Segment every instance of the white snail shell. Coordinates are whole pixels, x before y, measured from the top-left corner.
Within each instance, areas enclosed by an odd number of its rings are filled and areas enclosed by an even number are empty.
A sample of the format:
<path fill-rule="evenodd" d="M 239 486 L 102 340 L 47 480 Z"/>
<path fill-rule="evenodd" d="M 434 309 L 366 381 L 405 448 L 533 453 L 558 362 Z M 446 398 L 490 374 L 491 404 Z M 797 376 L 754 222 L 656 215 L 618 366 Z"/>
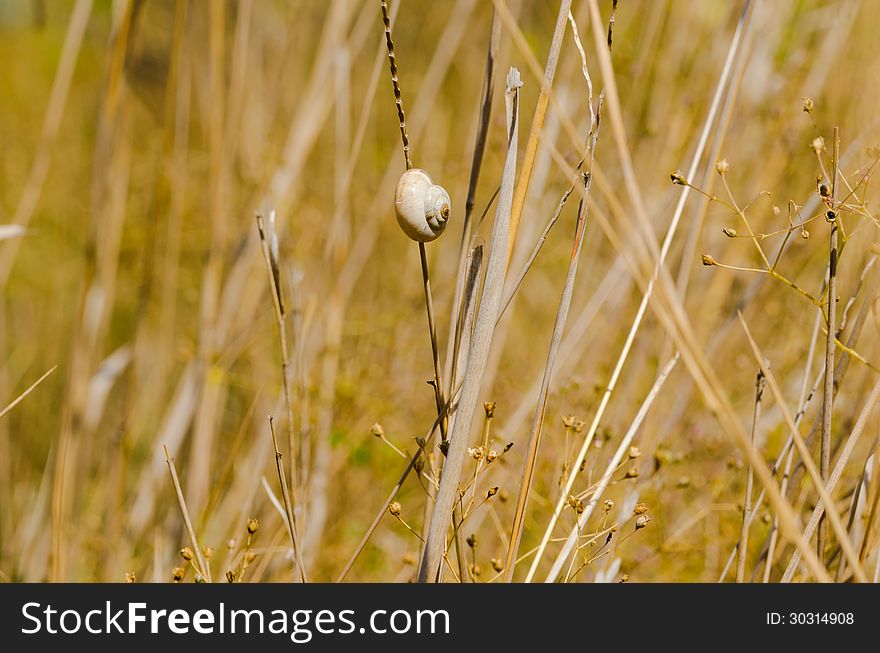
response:
<path fill-rule="evenodd" d="M 397 185 L 395 196 L 395 212 L 398 223 L 406 235 L 415 241 L 424 242 L 432 241 L 439 237 L 445 229 L 450 213 L 450 198 L 446 190 L 441 186 L 434 184 L 426 171 L 414 168 L 403 173 Z"/>

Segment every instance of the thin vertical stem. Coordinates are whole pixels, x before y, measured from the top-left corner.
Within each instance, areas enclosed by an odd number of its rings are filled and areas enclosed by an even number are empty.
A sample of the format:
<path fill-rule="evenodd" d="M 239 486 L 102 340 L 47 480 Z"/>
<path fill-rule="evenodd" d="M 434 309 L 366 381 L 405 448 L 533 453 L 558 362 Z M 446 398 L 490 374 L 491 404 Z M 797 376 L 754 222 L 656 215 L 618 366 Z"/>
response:
<path fill-rule="evenodd" d="M 163 445 L 167 464 L 187 532 L 199 567 L 199 571 L 203 577 L 207 582 L 211 582 L 210 568 L 207 563 L 202 550 L 198 543 L 180 483 L 174 462 L 167 447 Z"/>
<path fill-rule="evenodd" d="M 387 48 L 393 88 L 403 146 L 406 168 L 408 170 L 413 168 L 410 152 L 409 141 L 406 129 L 405 115 L 403 107 L 402 98 L 399 82 L 390 22 L 387 3 L 385 0 L 381 0 L 381 7 Z"/>
<path fill-rule="evenodd" d="M 754 479 L 754 468 L 749 464 L 743 507 L 743 516 L 738 549 L 738 556 L 736 578 L 737 583 L 744 583 L 744 578 L 747 553 L 748 536 L 752 510 L 752 495 Z M 760 418 L 764 384 L 764 374 L 759 370 L 756 379 L 756 386 L 755 401 L 749 441 L 751 449 L 755 448 L 757 425 Z"/>
<path fill-rule="evenodd" d="M 286 514 L 285 520 L 295 557 L 295 561 L 299 571 L 301 582 L 306 583 L 305 569 L 303 562 L 301 549 L 299 545 L 295 518 L 293 512 L 288 484 L 283 465 L 281 451 L 279 450 L 272 416 L 270 415 L 268 419 L 272 439 L 277 471 L 281 488 L 284 507 Z"/>
<path fill-rule="evenodd" d="M 825 373 L 823 391 L 822 428 L 820 444 L 820 460 L 819 471 L 823 483 L 827 483 L 830 465 L 832 413 L 833 407 L 834 382 L 835 332 L 836 284 L 838 249 L 838 224 L 835 203 L 838 182 L 839 144 L 839 129 L 835 126 L 833 140 L 831 194 L 828 218 L 831 222 L 829 254 L 829 271 L 827 291 Z M 817 555 L 824 565 L 824 552 L 827 536 L 827 527 L 824 516 L 820 519 L 817 535 Z"/>

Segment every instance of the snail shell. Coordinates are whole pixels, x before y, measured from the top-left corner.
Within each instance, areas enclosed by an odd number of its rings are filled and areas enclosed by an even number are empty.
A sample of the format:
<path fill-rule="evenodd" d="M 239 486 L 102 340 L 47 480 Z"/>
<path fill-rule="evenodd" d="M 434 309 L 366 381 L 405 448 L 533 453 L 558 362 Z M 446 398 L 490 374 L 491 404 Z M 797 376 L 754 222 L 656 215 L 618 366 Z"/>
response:
<path fill-rule="evenodd" d="M 403 173 L 397 185 L 395 196 L 395 212 L 398 223 L 406 235 L 415 241 L 424 242 L 432 241 L 439 237 L 445 229 L 450 213 L 450 199 L 446 190 L 441 186 L 434 184 L 425 170 L 414 168 Z"/>

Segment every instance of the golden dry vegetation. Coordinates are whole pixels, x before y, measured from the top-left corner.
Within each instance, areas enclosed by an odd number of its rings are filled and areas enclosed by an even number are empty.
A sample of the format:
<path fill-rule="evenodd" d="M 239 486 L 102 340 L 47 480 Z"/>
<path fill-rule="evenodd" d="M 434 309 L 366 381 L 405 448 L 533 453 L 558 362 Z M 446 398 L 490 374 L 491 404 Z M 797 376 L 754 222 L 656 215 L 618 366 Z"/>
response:
<path fill-rule="evenodd" d="M 880 3 L 869 0 L 620 0 L 608 46 L 611 0 L 391 2 L 394 51 L 412 161 L 450 191 L 452 214 L 443 236 L 424 245 L 436 342 L 432 349 L 420 249 L 394 221 L 395 185 L 405 168 L 379 1 L 17 0 L 0 3 L 0 362 L 0 580 L 191 581 L 201 574 L 215 581 L 409 581 L 439 565 L 443 581 L 794 581 L 878 579 L 880 337 L 877 192 L 880 132 Z M 475 166 L 479 173 L 465 230 L 466 200 Z M 522 75 L 521 89 L 504 89 L 512 66 Z M 489 70 L 491 114 L 480 110 Z M 474 156 L 478 133 L 486 134 L 485 156 Z"/>

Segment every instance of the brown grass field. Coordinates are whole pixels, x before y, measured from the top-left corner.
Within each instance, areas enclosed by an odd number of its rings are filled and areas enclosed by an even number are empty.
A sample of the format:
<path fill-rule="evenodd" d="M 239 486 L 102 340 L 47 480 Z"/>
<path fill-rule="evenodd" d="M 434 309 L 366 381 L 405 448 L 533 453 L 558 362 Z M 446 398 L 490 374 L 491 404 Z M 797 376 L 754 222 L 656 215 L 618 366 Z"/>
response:
<path fill-rule="evenodd" d="M 880 289 L 878 191 L 872 177 L 880 166 L 880 3 L 873 0 L 392 0 L 114 0 L 7 0 L 0 10 L 0 581 L 324 582 L 877 582 L 880 577 Z M 435 241 L 415 243 L 395 220 L 395 188 L 408 166 L 424 169 L 450 196 L 448 227 Z M 425 186 L 419 186 L 415 220 L 424 221 Z"/>

